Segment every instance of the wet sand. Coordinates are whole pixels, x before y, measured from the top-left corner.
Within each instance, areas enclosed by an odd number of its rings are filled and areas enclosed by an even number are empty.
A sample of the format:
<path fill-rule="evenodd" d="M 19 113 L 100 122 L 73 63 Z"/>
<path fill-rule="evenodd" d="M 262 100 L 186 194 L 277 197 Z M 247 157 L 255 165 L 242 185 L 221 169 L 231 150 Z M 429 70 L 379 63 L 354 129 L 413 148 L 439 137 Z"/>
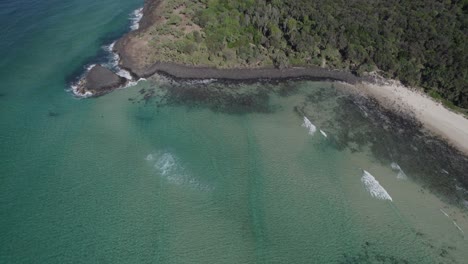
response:
<path fill-rule="evenodd" d="M 400 83 L 396 81 L 387 81 L 381 84 L 364 82 L 356 85 L 358 91 L 377 100 L 383 107 L 399 112 L 411 115 L 421 122 L 424 127 L 430 131 L 446 140 L 459 150 L 468 156 L 468 120 L 462 115 L 447 109 L 440 103 L 435 101 L 427 95 L 421 92 L 404 86 Z"/>

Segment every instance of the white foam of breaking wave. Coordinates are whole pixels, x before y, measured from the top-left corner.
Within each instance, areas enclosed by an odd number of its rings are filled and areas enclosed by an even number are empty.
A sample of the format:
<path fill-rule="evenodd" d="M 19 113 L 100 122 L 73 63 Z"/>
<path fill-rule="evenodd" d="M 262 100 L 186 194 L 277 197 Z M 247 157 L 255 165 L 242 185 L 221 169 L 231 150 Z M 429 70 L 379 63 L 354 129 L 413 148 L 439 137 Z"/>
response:
<path fill-rule="evenodd" d="M 139 8 L 132 12 L 130 16 L 131 24 L 130 28 L 133 32 L 133 30 L 138 30 L 140 25 L 139 24 L 143 16 L 143 8 Z"/>
<path fill-rule="evenodd" d="M 317 129 L 315 125 L 313 125 L 311 121 L 306 117 L 304 116 L 303 120 L 305 121 L 303 122 L 302 126 L 308 129 L 309 136 L 310 135 L 314 135 Z"/>
<path fill-rule="evenodd" d="M 120 58 L 120 56 L 116 53 L 113 50 L 114 47 L 116 42 L 114 42 L 109 45 L 103 47 L 103 49 L 109 53 L 109 61 L 103 65 L 107 67 L 108 68 L 114 70 L 118 76 L 122 77 L 128 80 L 127 84 L 120 88 L 125 88 L 133 86 L 135 86 L 139 81 L 147 79 L 142 78 L 135 80 L 134 79 L 130 72 L 124 69 L 120 68 L 119 64 Z"/>
<path fill-rule="evenodd" d="M 366 189 L 368 190 L 372 197 L 374 197 L 378 199 L 387 200 L 393 201 L 392 198 L 387 192 L 372 175 L 368 172 L 364 170 L 363 169 L 363 174 L 361 180 L 365 186 Z"/>
<path fill-rule="evenodd" d="M 464 235 L 464 232 L 460 226 L 454 221 L 453 222 L 453 223 L 460 232 Z"/>
<path fill-rule="evenodd" d="M 133 78 L 129 71 L 119 68 L 119 69 L 116 74 L 128 80 L 132 80 Z"/>
<path fill-rule="evenodd" d="M 167 153 L 164 153 L 163 155 L 159 157 L 154 166 L 156 169 L 160 171 L 163 176 L 170 174 L 168 173 L 173 173 L 176 168 L 176 162 L 174 158 L 171 154 Z"/>
<path fill-rule="evenodd" d="M 394 171 L 398 171 L 397 178 L 397 179 L 406 180 L 408 177 L 407 176 L 398 164 L 394 162 L 391 163 L 391 167 Z"/>
<path fill-rule="evenodd" d="M 322 130 L 320 130 L 320 132 L 326 139 L 328 137 L 326 133 Z"/>
<path fill-rule="evenodd" d="M 87 91 L 83 93 L 80 90 L 79 92 L 80 83 L 81 85 L 84 81 L 84 78 L 88 72 L 96 66 L 96 64 L 85 65 L 85 72 L 79 77 L 78 81 L 75 82 L 70 85 L 70 89 L 67 89 L 68 92 L 72 92 L 74 95 L 75 96 L 79 98 L 87 98 L 93 96 L 92 92 L 88 91 Z"/>
<path fill-rule="evenodd" d="M 130 73 L 130 72 L 119 67 L 120 56 L 113 51 L 116 41 L 108 45 L 102 47 L 108 54 L 108 61 L 101 65 L 113 71 L 118 75 L 128 80 L 126 85 L 120 88 L 125 88 L 135 86 L 139 81 L 146 80 L 142 78 L 138 80 L 134 80 Z M 76 97 L 83 98 L 87 98 L 93 96 L 93 93 L 89 91 L 83 93 L 79 91 L 80 83 L 82 83 L 83 79 L 86 75 L 96 64 L 92 64 L 88 66 L 87 65 L 86 70 L 76 83 L 72 83 L 68 91 L 72 92 Z M 130 30 L 137 30 L 139 27 L 139 23 L 143 16 L 143 8 L 139 8 L 132 12 L 130 16 L 131 23 Z"/>
<path fill-rule="evenodd" d="M 79 98 L 89 98 L 89 97 L 93 96 L 93 93 L 89 91 L 82 93 L 78 90 L 79 84 L 79 82 L 76 83 L 71 85 L 70 90 L 74 95 L 75 96 Z"/>
<path fill-rule="evenodd" d="M 191 177 L 184 167 L 181 165 L 179 160 L 172 154 L 168 152 L 163 153 L 153 153 L 146 156 L 145 160 L 151 163 L 153 167 L 159 175 L 169 183 L 174 185 L 187 186 L 194 189 L 206 191 L 213 190 L 210 186 L 198 182 L 195 178 Z"/>
<path fill-rule="evenodd" d="M 212 79 L 207 79 L 193 80 L 187 81 L 187 83 L 192 84 L 209 84 L 218 80 L 216 79 L 210 78 Z"/>
<path fill-rule="evenodd" d="M 119 88 L 120 89 L 131 87 L 136 85 L 141 81 L 147 80 L 145 78 L 141 78 L 137 80 L 134 79 L 130 72 L 124 69 L 123 69 L 119 66 L 120 56 L 116 53 L 113 50 L 114 47 L 116 42 L 114 42 L 109 45 L 103 47 L 103 49 L 109 53 L 109 61 L 103 65 L 107 67 L 107 68 L 112 69 L 117 75 L 126 79 L 127 79 L 127 84 Z"/>
<path fill-rule="evenodd" d="M 449 216 L 444 210 L 440 209 L 440 210 L 446 217 L 450 217 Z"/>
<path fill-rule="evenodd" d="M 147 161 L 152 161 L 154 158 L 152 154 L 148 154 L 146 158 L 144 159 Z"/>
<path fill-rule="evenodd" d="M 91 64 L 87 66 L 86 65 L 86 70 L 89 71 L 93 69 L 96 65 L 97 64 Z"/>
<path fill-rule="evenodd" d="M 118 64 L 120 60 L 120 58 L 118 54 L 113 51 L 114 47 L 116 42 L 114 40 L 114 42 L 108 45 L 102 47 L 104 51 L 105 51 L 108 53 L 107 58 L 108 56 L 108 61 L 102 65 L 105 67 L 118 71 L 119 69 Z"/>
<path fill-rule="evenodd" d="M 124 89 L 135 86 L 141 81 L 145 81 L 148 79 L 142 78 L 141 78 L 137 80 L 132 79 L 134 80 L 128 80 L 126 84 L 123 86 L 117 89 Z"/>

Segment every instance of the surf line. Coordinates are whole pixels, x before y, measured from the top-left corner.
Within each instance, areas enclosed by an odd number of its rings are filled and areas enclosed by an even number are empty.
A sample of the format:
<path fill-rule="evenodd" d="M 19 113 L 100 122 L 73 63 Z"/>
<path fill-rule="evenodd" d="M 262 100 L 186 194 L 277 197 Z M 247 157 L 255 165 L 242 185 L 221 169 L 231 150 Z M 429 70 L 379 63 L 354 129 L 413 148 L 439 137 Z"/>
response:
<path fill-rule="evenodd" d="M 453 223 L 460 232 L 464 235 L 464 232 L 458 224 L 454 221 L 453 222 Z"/>
<path fill-rule="evenodd" d="M 444 210 L 440 209 L 440 210 L 446 217 L 450 217 L 449 216 Z"/>
<path fill-rule="evenodd" d="M 452 221 L 454 225 L 462 234 L 464 236 L 465 233 L 464 232 L 460 226 L 455 222 L 457 221 L 452 220 Z M 446 217 L 450 218 L 449 214 L 444 211 L 445 210 L 440 209 L 440 210 Z"/>
<path fill-rule="evenodd" d="M 366 189 L 371 195 L 373 197 L 378 199 L 385 200 L 393 201 L 392 197 L 391 197 L 385 189 L 380 184 L 375 178 L 372 174 L 365 170 L 363 170 L 363 174 L 361 178 L 361 181 L 364 185 Z"/>
<path fill-rule="evenodd" d="M 86 98 L 94 96 L 93 92 L 87 91 L 83 93 L 79 91 L 79 87 L 88 73 L 90 72 L 92 68 L 98 64 L 112 71 L 117 75 L 126 79 L 126 84 L 116 89 L 122 89 L 130 87 L 137 85 L 139 81 L 144 81 L 147 79 L 143 78 L 135 79 L 129 71 L 122 69 L 119 65 L 120 60 L 120 56 L 114 51 L 114 47 L 116 40 L 110 44 L 102 47 L 102 48 L 107 54 L 105 61 L 100 62 L 96 62 L 85 66 L 85 71 L 78 77 L 76 81 L 72 82 L 67 90 L 67 91 L 72 92 L 75 97 L 80 98 Z M 135 10 L 129 15 L 130 24 L 129 28 L 131 32 L 140 29 L 140 22 L 143 16 L 143 9 L 142 7 Z"/>
<path fill-rule="evenodd" d="M 303 122 L 302 127 L 304 127 L 308 129 L 308 131 L 309 135 L 313 136 L 316 132 L 317 131 L 317 127 L 305 116 L 303 118 Z M 326 138 L 328 138 L 328 136 L 323 130 L 319 129 L 320 133 Z"/>

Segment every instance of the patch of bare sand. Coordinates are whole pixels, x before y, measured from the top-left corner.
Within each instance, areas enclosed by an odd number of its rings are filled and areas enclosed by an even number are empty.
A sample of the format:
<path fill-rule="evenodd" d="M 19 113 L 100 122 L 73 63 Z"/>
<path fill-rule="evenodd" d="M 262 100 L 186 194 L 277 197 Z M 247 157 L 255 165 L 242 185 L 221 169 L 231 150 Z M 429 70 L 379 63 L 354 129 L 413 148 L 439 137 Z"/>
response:
<path fill-rule="evenodd" d="M 420 121 L 426 129 L 443 138 L 461 151 L 468 155 L 468 120 L 462 115 L 447 109 L 440 103 L 435 101 L 424 93 L 406 87 L 396 81 L 386 81 L 381 84 L 361 83 L 356 85 L 357 90 L 365 96 L 369 96 L 377 100 L 384 107 L 397 111 L 404 111 L 412 115 Z"/>

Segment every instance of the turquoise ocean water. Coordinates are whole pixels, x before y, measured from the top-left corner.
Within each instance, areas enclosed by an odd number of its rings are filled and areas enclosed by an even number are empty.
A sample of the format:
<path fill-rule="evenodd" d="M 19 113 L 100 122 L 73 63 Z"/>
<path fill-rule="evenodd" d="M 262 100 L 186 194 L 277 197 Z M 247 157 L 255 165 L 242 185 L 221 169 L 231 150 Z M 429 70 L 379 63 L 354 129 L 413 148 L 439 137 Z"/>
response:
<path fill-rule="evenodd" d="M 68 0 L 64 1 L 0 0 L 0 244 L 0 263 L 465 263 L 468 258 L 468 193 L 462 177 L 467 168 L 466 160 L 436 140 L 422 133 L 417 125 L 381 110 L 373 103 L 351 95 L 343 85 L 328 82 L 292 81 L 277 83 L 226 84 L 219 81 L 174 82 L 164 77 L 158 77 L 95 99 L 76 99 L 68 90 L 71 83 L 92 63 L 109 61 L 112 57 L 104 49 L 130 28 L 131 13 L 143 4 L 141 0 L 115 1 Z"/>

